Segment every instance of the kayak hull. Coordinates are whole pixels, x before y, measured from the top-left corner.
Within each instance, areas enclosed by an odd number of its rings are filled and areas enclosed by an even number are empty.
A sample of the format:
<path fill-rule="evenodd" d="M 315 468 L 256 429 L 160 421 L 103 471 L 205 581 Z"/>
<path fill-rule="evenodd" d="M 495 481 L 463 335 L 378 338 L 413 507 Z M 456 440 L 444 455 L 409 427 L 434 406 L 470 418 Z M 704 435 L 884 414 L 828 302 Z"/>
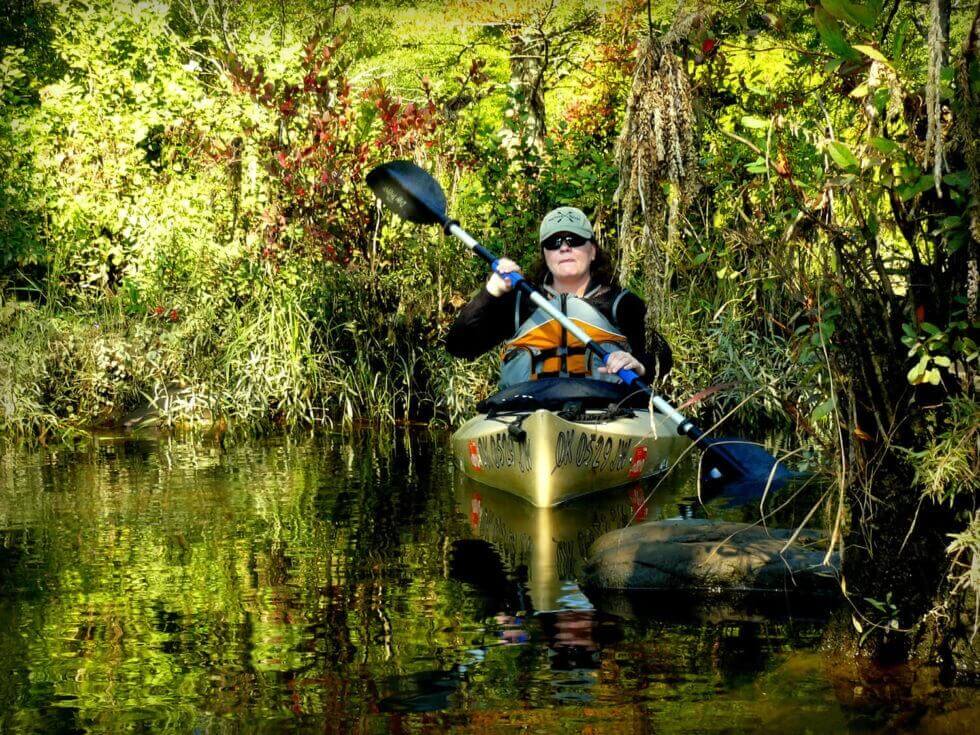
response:
<path fill-rule="evenodd" d="M 484 412 L 469 420 L 452 437 L 453 454 L 461 471 L 475 481 L 518 495 L 537 507 L 552 507 L 577 497 L 641 480 L 666 470 L 690 442 L 677 434 L 673 424 L 661 415 L 637 409 L 611 419 L 600 411 L 588 411 L 576 420 L 568 420 L 552 410 L 539 409 L 515 415 L 488 416 Z"/>

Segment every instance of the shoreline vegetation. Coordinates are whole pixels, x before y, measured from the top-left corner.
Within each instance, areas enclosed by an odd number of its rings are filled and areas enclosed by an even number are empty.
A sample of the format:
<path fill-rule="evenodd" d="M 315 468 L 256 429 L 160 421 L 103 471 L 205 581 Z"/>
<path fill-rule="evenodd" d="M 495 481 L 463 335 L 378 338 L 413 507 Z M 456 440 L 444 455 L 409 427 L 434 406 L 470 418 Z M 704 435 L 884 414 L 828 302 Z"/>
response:
<path fill-rule="evenodd" d="M 905 658 L 926 639 L 929 656 L 955 668 L 975 641 L 980 541 L 977 380 L 980 127 L 980 4 L 848 2 L 698 5 L 677 14 L 674 4 L 561 2 L 328 4 L 291 0 L 276 6 L 175 0 L 169 4 L 20 0 L 0 22 L 0 436 L 44 443 L 70 442 L 90 429 L 151 419 L 154 400 L 168 424 L 248 435 L 361 421 L 456 426 L 493 387 L 496 355 L 471 363 L 450 359 L 440 342 L 456 311 L 485 280 L 484 268 L 440 233 L 404 225 L 377 207 L 363 177 L 377 163 L 405 157 L 434 172 L 464 226 L 493 250 L 530 267 L 539 217 L 555 205 L 572 204 L 588 212 L 624 283 L 648 300 L 651 323 L 673 346 L 676 367 L 662 391 L 679 404 L 696 395 L 702 421 L 794 436 L 787 460 L 826 479 L 828 489 L 808 519 L 823 525 L 842 560 L 856 641 L 880 661 Z"/>

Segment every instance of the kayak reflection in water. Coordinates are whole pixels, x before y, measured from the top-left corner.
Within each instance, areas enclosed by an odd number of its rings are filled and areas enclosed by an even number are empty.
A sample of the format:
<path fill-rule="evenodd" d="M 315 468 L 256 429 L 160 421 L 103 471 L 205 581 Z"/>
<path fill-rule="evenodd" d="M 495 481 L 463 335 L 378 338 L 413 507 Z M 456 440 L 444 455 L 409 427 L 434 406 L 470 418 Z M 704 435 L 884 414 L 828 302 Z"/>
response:
<path fill-rule="evenodd" d="M 610 259 L 597 245 L 591 223 L 580 209 L 560 206 L 547 214 L 542 221 L 539 234 L 541 257 L 534 267 L 532 277 L 552 303 L 586 331 L 593 340 L 612 351 L 605 367 L 596 356 L 588 353 L 582 343 L 496 272 L 491 275 L 483 289 L 461 310 L 447 336 L 447 350 L 456 357 L 472 359 L 503 343 L 500 388 L 504 388 L 524 382 L 547 377 L 583 377 L 620 383 L 615 373 L 624 368 L 634 371 L 649 383 L 665 376 L 672 366 L 671 349 L 664 338 L 653 330 L 648 351 L 645 335 L 646 306 L 640 297 L 614 284 Z M 521 272 L 519 265 L 503 257 L 498 264 L 499 273 Z"/>

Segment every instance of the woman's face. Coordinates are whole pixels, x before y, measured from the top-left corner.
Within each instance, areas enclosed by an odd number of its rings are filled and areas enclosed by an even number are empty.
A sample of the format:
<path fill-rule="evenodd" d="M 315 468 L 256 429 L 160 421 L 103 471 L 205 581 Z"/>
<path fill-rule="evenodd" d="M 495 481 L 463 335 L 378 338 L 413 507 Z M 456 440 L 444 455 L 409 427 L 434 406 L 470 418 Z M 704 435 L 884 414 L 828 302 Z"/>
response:
<path fill-rule="evenodd" d="M 578 247 L 572 247 L 565 242 L 556 250 L 543 250 L 545 263 L 555 279 L 579 279 L 589 274 L 592 262 L 596 255 L 596 247 L 590 241 Z"/>

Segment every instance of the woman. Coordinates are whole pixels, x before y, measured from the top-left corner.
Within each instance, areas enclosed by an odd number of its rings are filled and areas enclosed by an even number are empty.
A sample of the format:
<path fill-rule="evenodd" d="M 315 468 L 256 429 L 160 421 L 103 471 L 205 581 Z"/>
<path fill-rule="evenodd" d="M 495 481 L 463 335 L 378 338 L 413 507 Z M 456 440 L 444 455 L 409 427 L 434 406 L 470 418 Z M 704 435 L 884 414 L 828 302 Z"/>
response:
<path fill-rule="evenodd" d="M 542 377 L 580 377 L 616 381 L 615 373 L 624 368 L 632 370 L 649 382 L 668 373 L 672 364 L 671 349 L 659 334 L 653 333 L 654 350 L 645 350 L 645 304 L 638 296 L 613 284 L 609 258 L 597 248 L 591 223 L 580 209 L 562 206 L 545 215 L 538 235 L 543 254 L 532 275 L 555 305 L 587 331 L 591 338 L 613 351 L 604 367 L 597 356 L 586 353 L 586 347 L 495 272 L 489 278 L 485 287 L 462 309 L 447 336 L 447 350 L 456 357 L 473 359 L 503 342 L 501 388 Z M 499 261 L 499 272 L 520 272 L 519 266 L 505 257 Z"/>

